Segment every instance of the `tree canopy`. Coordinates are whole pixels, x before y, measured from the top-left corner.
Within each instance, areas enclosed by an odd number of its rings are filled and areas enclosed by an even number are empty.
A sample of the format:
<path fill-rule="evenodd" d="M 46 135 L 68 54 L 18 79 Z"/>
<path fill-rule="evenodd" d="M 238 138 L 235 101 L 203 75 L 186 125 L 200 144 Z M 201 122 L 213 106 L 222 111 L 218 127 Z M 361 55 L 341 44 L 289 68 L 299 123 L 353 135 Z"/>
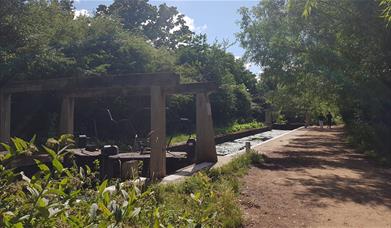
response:
<path fill-rule="evenodd" d="M 391 110 L 391 77 L 391 30 L 384 18 L 384 6 L 375 1 L 368 1 L 332 0 L 328 1 L 300 0 L 287 2 L 283 0 L 263 0 L 257 6 L 251 9 L 245 8 L 241 9 L 241 31 L 239 38 L 248 58 L 262 66 L 264 71 L 261 77 L 261 86 L 268 95 L 269 101 L 277 107 L 288 112 L 293 109 L 297 111 L 311 111 L 313 115 L 330 110 L 336 114 L 340 114 L 354 138 L 356 144 L 367 150 L 375 149 L 380 152 L 389 156 L 391 145 L 387 139 L 391 136 L 391 118 L 389 110 Z"/>

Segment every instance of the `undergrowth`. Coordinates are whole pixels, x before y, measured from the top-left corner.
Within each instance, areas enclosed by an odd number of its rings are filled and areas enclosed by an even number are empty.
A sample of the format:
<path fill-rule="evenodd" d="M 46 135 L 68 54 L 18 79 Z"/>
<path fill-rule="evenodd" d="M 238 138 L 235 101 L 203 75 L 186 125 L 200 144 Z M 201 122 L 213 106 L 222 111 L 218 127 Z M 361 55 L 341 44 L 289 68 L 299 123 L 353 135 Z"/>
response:
<path fill-rule="evenodd" d="M 240 208 L 236 196 L 239 190 L 239 177 L 245 174 L 250 164 L 258 164 L 262 162 L 262 157 L 254 152 L 247 153 L 236 158 L 227 165 L 205 172 L 201 172 L 179 183 L 166 185 L 154 184 L 147 186 L 134 182 L 116 183 L 109 187 L 109 181 L 96 179 L 96 174 L 87 167 L 83 168 L 75 166 L 65 167 L 63 163 L 69 145 L 73 142 L 67 135 L 58 139 L 49 139 L 46 145 L 40 147 L 34 146 L 34 139 L 29 142 L 13 137 L 11 145 L 2 145 L 9 153 L 0 159 L 0 227 L 175 227 L 236 227 L 241 225 L 242 221 Z M 47 153 L 51 158 L 51 164 L 45 164 L 35 159 L 39 171 L 31 177 L 25 176 L 23 172 L 17 172 L 13 169 L 7 167 L 17 156 L 29 156 L 34 153 Z"/>

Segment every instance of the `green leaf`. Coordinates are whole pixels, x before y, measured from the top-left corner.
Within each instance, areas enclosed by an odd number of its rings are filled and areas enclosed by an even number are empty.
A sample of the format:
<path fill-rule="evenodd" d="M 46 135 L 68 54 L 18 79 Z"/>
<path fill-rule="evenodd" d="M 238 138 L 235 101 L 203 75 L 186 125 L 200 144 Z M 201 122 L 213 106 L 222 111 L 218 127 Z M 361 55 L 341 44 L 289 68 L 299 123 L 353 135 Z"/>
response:
<path fill-rule="evenodd" d="M 36 162 L 36 163 L 38 167 L 41 171 L 45 173 L 50 172 L 50 170 L 48 166 L 44 164 L 40 161 L 36 159 L 33 160 Z"/>
<path fill-rule="evenodd" d="M 108 180 L 104 180 L 101 184 L 98 189 L 98 190 L 101 195 L 107 186 Z"/>
<path fill-rule="evenodd" d="M 131 214 L 132 219 L 133 217 L 137 217 L 141 211 L 141 209 L 142 208 L 139 207 L 135 208 Z"/>
<path fill-rule="evenodd" d="M 38 197 L 39 193 L 34 187 L 31 187 L 27 186 L 26 188 L 30 193 L 33 197 Z"/>
<path fill-rule="evenodd" d="M 36 136 L 35 134 L 34 134 L 29 143 L 31 144 L 35 144 Z"/>
<path fill-rule="evenodd" d="M 73 176 L 71 172 L 67 169 L 64 169 L 64 171 L 67 176 L 67 177 L 72 178 Z"/>
<path fill-rule="evenodd" d="M 23 171 L 21 171 L 20 174 L 21 175 L 23 180 L 29 183 L 31 182 L 31 179 L 26 176 L 25 175 Z"/>
<path fill-rule="evenodd" d="M 37 201 L 37 205 L 40 207 L 46 207 L 48 203 L 48 201 L 42 198 L 39 198 Z"/>
<path fill-rule="evenodd" d="M 55 151 L 45 146 L 43 146 L 44 150 L 53 158 L 51 159 L 56 159 L 57 157 L 57 155 Z"/>
<path fill-rule="evenodd" d="M 63 178 L 60 183 L 61 187 L 62 186 L 66 185 L 69 181 L 69 178 Z"/>
<path fill-rule="evenodd" d="M 104 200 L 105 204 L 108 204 L 110 201 L 110 196 L 109 192 L 104 192 L 103 195 Z"/>
<path fill-rule="evenodd" d="M 106 217 L 107 217 L 111 216 L 111 213 L 109 209 L 101 202 L 99 202 L 99 208 L 103 213 Z"/>
<path fill-rule="evenodd" d="M 55 159 L 53 159 L 52 162 L 53 167 L 60 173 L 62 173 L 64 169 L 63 165 L 62 164 L 59 160 Z"/>
<path fill-rule="evenodd" d="M 11 146 L 9 146 L 9 145 L 4 143 L 0 143 L 3 148 L 10 153 L 12 152 Z"/>
<path fill-rule="evenodd" d="M 20 222 L 17 223 L 12 225 L 12 228 L 23 228 L 24 227 L 22 223 Z"/>

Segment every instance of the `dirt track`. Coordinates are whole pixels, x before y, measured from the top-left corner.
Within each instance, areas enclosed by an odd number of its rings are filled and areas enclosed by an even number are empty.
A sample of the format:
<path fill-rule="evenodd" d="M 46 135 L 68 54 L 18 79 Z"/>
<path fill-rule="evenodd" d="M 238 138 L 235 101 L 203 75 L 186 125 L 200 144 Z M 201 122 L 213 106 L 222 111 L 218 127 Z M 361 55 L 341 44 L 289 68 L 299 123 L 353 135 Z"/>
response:
<path fill-rule="evenodd" d="M 244 214 L 246 227 L 391 227 L 391 170 L 379 168 L 359 154 L 353 152 L 344 142 L 343 132 L 342 128 L 326 129 L 321 130 L 316 128 L 302 129 L 263 145 L 256 149 L 267 156 L 266 164 L 261 167 L 253 167 L 243 179 L 240 198 L 241 204 Z"/>

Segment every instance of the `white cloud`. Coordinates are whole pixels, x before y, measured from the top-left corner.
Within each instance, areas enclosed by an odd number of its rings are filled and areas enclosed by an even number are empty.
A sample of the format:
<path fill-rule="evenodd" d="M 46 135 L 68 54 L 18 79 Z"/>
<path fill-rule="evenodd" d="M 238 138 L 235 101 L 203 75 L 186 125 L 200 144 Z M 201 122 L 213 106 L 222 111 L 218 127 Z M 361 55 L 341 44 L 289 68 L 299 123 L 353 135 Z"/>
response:
<path fill-rule="evenodd" d="M 184 16 L 184 18 L 185 24 L 190 28 L 188 29 L 194 32 L 199 33 L 206 31 L 207 27 L 207 25 L 205 24 L 201 26 L 197 26 L 195 23 L 194 19 L 189 17 L 190 16 Z"/>
<path fill-rule="evenodd" d="M 88 17 L 92 16 L 91 12 L 89 12 L 89 11 L 85 9 L 80 9 L 82 10 L 75 10 L 74 13 L 75 17 L 74 15 L 75 18 L 82 16 L 84 16 Z"/>
<path fill-rule="evenodd" d="M 193 18 L 192 18 L 188 16 L 184 16 L 183 19 L 185 21 L 185 25 L 187 25 L 188 26 L 190 31 L 197 33 L 201 33 L 206 31 L 207 29 L 207 25 L 205 24 L 201 26 L 197 26 Z M 179 27 L 177 26 L 170 31 L 173 32 L 179 30 Z M 176 20 L 178 16 L 176 15 L 174 19 L 174 21 Z"/>
<path fill-rule="evenodd" d="M 251 66 L 252 68 L 252 63 L 247 63 L 244 65 L 247 70 L 250 70 Z"/>

